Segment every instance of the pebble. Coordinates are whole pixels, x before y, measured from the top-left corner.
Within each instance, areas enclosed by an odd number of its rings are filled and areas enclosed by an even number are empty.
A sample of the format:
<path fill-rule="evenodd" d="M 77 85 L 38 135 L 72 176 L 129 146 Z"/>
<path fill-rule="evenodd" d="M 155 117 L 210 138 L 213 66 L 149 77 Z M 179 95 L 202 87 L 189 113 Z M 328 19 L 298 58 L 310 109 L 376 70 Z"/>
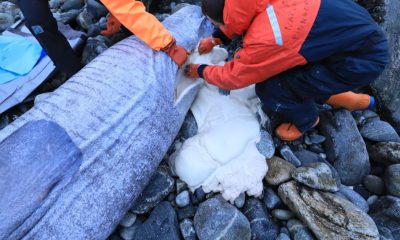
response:
<path fill-rule="evenodd" d="M 377 195 L 373 195 L 371 196 L 367 199 L 368 206 L 369 205 L 370 206 L 375 203 L 378 199 L 379 197 Z"/>
<path fill-rule="evenodd" d="M 87 11 L 91 14 L 97 19 L 103 17 L 104 17 L 107 15 L 108 11 L 102 3 L 101 5 L 98 1 L 94 0 L 87 0 L 87 8 L 86 6 Z"/>
<path fill-rule="evenodd" d="M 308 150 L 318 154 L 320 154 L 324 153 L 324 149 L 320 146 L 318 145 L 314 145 L 314 144 L 312 145 L 307 148 Z"/>
<path fill-rule="evenodd" d="M 378 227 L 382 235 L 385 231 L 385 236 L 391 236 L 395 240 L 400 239 L 400 198 L 395 197 L 387 195 L 389 196 L 384 196 L 379 198 L 375 203 L 371 205 L 371 209 L 369 213 Z"/>
<path fill-rule="evenodd" d="M 134 214 L 130 212 L 128 212 L 121 221 L 120 224 L 120 225 L 124 227 L 128 227 L 132 226 L 135 222 L 137 217 L 136 214 Z"/>
<path fill-rule="evenodd" d="M 119 230 L 119 234 L 122 239 L 127 240 L 133 240 L 135 237 L 135 233 L 136 235 L 137 230 L 141 225 L 142 224 L 141 221 L 137 220 L 136 220 L 134 224 L 132 226 L 128 227 L 124 227 Z"/>
<path fill-rule="evenodd" d="M 82 9 L 84 5 L 84 1 L 82 0 L 66 0 L 60 8 L 62 12 L 67 12 L 71 10 L 73 10 Z"/>
<path fill-rule="evenodd" d="M 373 145 L 369 147 L 368 152 L 369 150 L 370 157 L 373 161 L 383 165 L 386 166 L 393 164 L 395 164 L 400 163 L 400 143 L 390 142 L 382 142 Z"/>
<path fill-rule="evenodd" d="M 198 131 L 198 128 L 197 123 L 192 112 L 190 110 L 186 115 L 184 121 L 180 130 L 180 134 L 182 138 L 187 139 L 192 137 L 196 135 Z"/>
<path fill-rule="evenodd" d="M 270 133 L 263 129 L 261 129 L 260 134 L 260 140 L 256 145 L 257 148 L 260 153 L 267 159 L 268 159 L 274 156 L 275 150 L 275 146 L 272 138 Z"/>
<path fill-rule="evenodd" d="M 377 142 L 400 142 L 400 138 L 395 129 L 388 123 L 384 121 L 378 120 L 375 120 L 371 121 L 367 121 L 367 123 L 362 126 L 360 130 L 361 135 L 366 139 Z"/>
<path fill-rule="evenodd" d="M 363 180 L 363 185 L 365 188 L 367 190 L 373 194 L 379 195 L 383 195 L 385 192 L 385 186 L 384 181 L 380 178 L 374 175 L 367 175 Z"/>
<path fill-rule="evenodd" d="M 292 178 L 291 173 L 296 169 L 294 165 L 289 162 L 275 156 L 270 159 L 266 160 L 269 168 L 267 174 L 265 178 L 268 184 L 276 186 L 289 180 Z"/>
<path fill-rule="evenodd" d="M 338 192 L 340 194 L 355 205 L 357 206 L 363 211 L 367 213 L 369 210 L 369 206 L 365 199 L 359 194 L 347 186 L 341 185 Z"/>
<path fill-rule="evenodd" d="M 312 143 L 315 144 L 320 144 L 325 142 L 326 140 L 326 138 L 324 136 L 315 134 L 313 134 L 309 136 Z"/>
<path fill-rule="evenodd" d="M 195 216 L 196 212 L 196 208 L 192 205 L 188 205 L 188 206 L 181 208 L 178 209 L 178 219 L 181 220 L 185 219 L 186 218 L 191 218 Z"/>
<path fill-rule="evenodd" d="M 280 233 L 276 239 L 277 240 L 290 240 L 290 238 L 287 234 L 283 233 Z"/>
<path fill-rule="evenodd" d="M 292 219 L 288 221 L 287 226 L 289 230 L 291 236 L 293 240 L 313 240 L 315 239 L 309 229 L 300 221 L 296 219 Z"/>
<path fill-rule="evenodd" d="M 386 188 L 389 194 L 394 195 L 392 196 L 400 197 L 400 164 L 395 164 L 388 167 L 384 175 Z"/>
<path fill-rule="evenodd" d="M 272 216 L 273 216 L 277 219 L 279 220 L 286 221 L 294 217 L 294 215 L 291 211 L 280 209 L 274 209 L 272 212 Z"/>
<path fill-rule="evenodd" d="M 241 193 L 234 201 L 234 205 L 238 208 L 242 208 L 244 206 L 246 197 L 245 193 Z"/>
<path fill-rule="evenodd" d="M 184 240 L 195 240 L 197 239 L 196 234 L 193 223 L 190 219 L 185 219 L 181 221 L 179 225 L 180 227 L 180 231 L 182 236 Z"/>
<path fill-rule="evenodd" d="M 189 192 L 186 190 L 180 193 L 176 196 L 175 201 L 176 205 L 181 208 L 184 207 L 188 206 L 190 203 L 190 201 Z"/>
<path fill-rule="evenodd" d="M 176 193 L 178 194 L 187 189 L 187 184 L 181 180 L 179 179 L 177 179 L 175 183 Z"/>
<path fill-rule="evenodd" d="M 316 162 L 311 164 L 307 167 L 300 167 L 293 171 L 292 176 L 295 180 L 305 185 L 315 189 L 334 192 L 338 191 L 338 186 L 332 172 L 330 167 L 326 163 Z"/>
<path fill-rule="evenodd" d="M 4 31 L 5 30 L 9 27 L 14 23 L 14 19 L 12 15 L 4 13 L 0 13 L 0 32 Z"/>
<path fill-rule="evenodd" d="M 301 165 L 301 161 L 296 157 L 292 151 L 289 146 L 285 145 L 281 147 L 280 152 L 280 153 L 284 159 L 292 164 L 296 167 L 302 166 Z"/>
<path fill-rule="evenodd" d="M 272 188 L 266 188 L 263 195 L 263 202 L 267 209 L 274 209 L 279 206 L 282 205 L 282 201 Z"/>

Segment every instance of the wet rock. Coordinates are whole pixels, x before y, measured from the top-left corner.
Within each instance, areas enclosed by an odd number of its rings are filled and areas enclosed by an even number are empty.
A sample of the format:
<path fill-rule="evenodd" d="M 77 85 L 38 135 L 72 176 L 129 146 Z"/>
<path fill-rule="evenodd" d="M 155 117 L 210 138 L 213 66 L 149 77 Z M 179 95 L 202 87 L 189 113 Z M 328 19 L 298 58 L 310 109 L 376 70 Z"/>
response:
<path fill-rule="evenodd" d="M 86 65 L 99 55 L 101 53 L 105 51 L 108 47 L 106 43 L 104 38 L 100 36 L 98 36 L 94 38 L 88 38 L 84 49 L 82 55 L 82 64 L 85 65 Z"/>
<path fill-rule="evenodd" d="M 71 10 L 82 9 L 84 5 L 84 1 L 82 0 L 66 0 L 62 6 L 61 6 L 60 10 L 63 12 L 67 12 Z"/>
<path fill-rule="evenodd" d="M 250 239 L 251 235 L 249 222 L 243 214 L 233 206 L 224 200 L 221 196 L 207 200 L 202 203 L 199 207 L 194 218 L 194 224 L 196 232 L 200 240 L 217 239 L 236 240 L 243 240 Z"/>
<path fill-rule="evenodd" d="M 177 206 L 183 208 L 181 207 L 185 207 L 189 205 L 190 201 L 189 193 L 188 191 L 184 191 L 180 193 L 176 196 L 176 197 L 175 201 Z"/>
<path fill-rule="evenodd" d="M 130 212 L 128 212 L 121 221 L 120 224 L 120 225 L 124 227 L 128 227 L 132 226 L 135 222 L 137 217 L 136 215 Z"/>
<path fill-rule="evenodd" d="M 101 5 L 98 1 L 94 0 L 88 0 L 87 2 L 87 6 L 86 8 L 88 12 L 89 13 L 95 18 L 97 19 L 103 17 L 104 17 L 107 15 L 108 11 L 102 3 Z"/>
<path fill-rule="evenodd" d="M 281 147 L 280 152 L 280 153 L 284 159 L 292 164 L 296 167 L 302 166 L 300 160 L 296 157 L 292 151 L 289 146 L 285 145 Z"/>
<path fill-rule="evenodd" d="M 262 129 L 261 128 L 260 133 L 261 135 L 260 140 L 256 145 L 257 148 L 260 153 L 267 159 L 268 159 L 274 156 L 275 150 L 275 148 L 273 140 L 270 134 L 266 130 Z"/>
<path fill-rule="evenodd" d="M 4 13 L 0 13 L 0 32 L 4 31 L 5 30 L 9 27 L 14 23 L 14 17 L 13 19 L 12 15 Z"/>
<path fill-rule="evenodd" d="M 373 145 L 368 149 L 370 156 L 373 161 L 381 164 L 385 166 L 389 166 L 388 165 L 400 163 L 400 143 L 390 142 L 382 142 Z"/>
<path fill-rule="evenodd" d="M 363 178 L 370 172 L 370 168 L 369 157 L 367 152 L 365 143 L 358 130 L 355 122 L 350 112 L 346 110 L 335 110 L 331 112 L 325 112 L 320 116 L 321 120 L 319 125 L 320 131 L 327 139 L 324 143 L 328 159 L 333 165 L 337 171 L 343 184 L 353 186 L 361 183 Z"/>
<path fill-rule="evenodd" d="M 124 227 L 119 230 L 119 235 L 120 235 L 122 239 L 127 240 L 133 240 L 135 239 L 135 235 L 138 229 L 142 224 L 142 222 L 138 220 L 131 226 L 129 227 Z"/>
<path fill-rule="evenodd" d="M 363 180 L 363 185 L 367 190 L 373 194 L 379 195 L 383 195 L 385 192 L 385 185 L 382 179 L 374 175 L 367 175 Z"/>
<path fill-rule="evenodd" d="M 267 209 L 274 209 L 279 206 L 280 206 L 282 202 L 281 201 L 277 194 L 271 188 L 267 188 L 264 190 L 263 201 L 263 202 Z"/>
<path fill-rule="evenodd" d="M 323 163 L 315 162 L 317 163 L 313 163 L 308 167 L 302 167 L 298 168 L 292 173 L 292 177 L 297 181 L 303 184 L 315 189 L 334 192 L 338 191 L 338 187 L 331 170 L 327 164 Z"/>
<path fill-rule="evenodd" d="M 264 209 L 261 202 L 254 198 L 249 198 L 246 202 L 244 207 L 243 212 L 247 218 L 250 222 L 251 228 L 251 240 L 271 239 L 275 239 L 279 233 L 279 229 L 277 225 L 270 216 Z"/>
<path fill-rule="evenodd" d="M 161 202 L 151 213 L 149 217 L 137 230 L 135 235 L 135 239 L 146 240 L 150 240 L 159 239 L 162 235 L 162 239 L 169 240 L 174 240 L 179 239 L 180 236 L 179 231 L 179 227 L 177 217 L 175 211 L 169 202 Z"/>
<path fill-rule="evenodd" d="M 287 226 L 289 230 L 291 236 L 293 240 L 313 240 L 315 239 L 313 235 L 307 227 L 300 221 L 296 219 L 293 219 L 288 221 Z"/>
<path fill-rule="evenodd" d="M 360 209 L 366 213 L 369 211 L 369 206 L 365 199 L 358 193 L 353 190 L 347 186 L 341 185 L 338 192 L 336 193 L 338 194 L 351 202 L 355 205 L 359 207 Z"/>
<path fill-rule="evenodd" d="M 372 205 L 371 204 L 371 209 L 369 213 L 377 225 L 382 234 L 382 228 L 384 231 L 389 231 L 393 237 L 393 239 L 400 239 L 400 199 L 392 196 L 385 196 L 382 197 Z"/>
<path fill-rule="evenodd" d="M 385 182 L 386 188 L 389 194 L 394 195 L 392 196 L 400 197 L 400 164 L 395 164 L 388 167 L 385 173 Z"/>
<path fill-rule="evenodd" d="M 375 224 L 369 216 L 350 202 L 333 194 L 315 190 L 299 185 L 294 181 L 282 184 L 278 189 L 278 193 L 283 201 L 310 229 L 319 239 L 379 239 L 379 233 Z"/>
<path fill-rule="evenodd" d="M 361 127 L 360 132 L 362 136 L 366 139 L 377 142 L 400 142 L 400 138 L 396 131 L 395 130 L 389 123 L 379 120 L 374 120 L 376 121 L 369 121 Z"/>
<path fill-rule="evenodd" d="M 244 205 L 246 199 L 246 195 L 243 193 L 241 193 L 234 201 L 234 205 L 238 208 L 242 208 Z"/>
<path fill-rule="evenodd" d="M 76 20 L 78 24 L 82 29 L 87 30 L 91 27 L 90 26 L 94 24 L 95 22 L 95 20 L 92 15 L 85 10 L 84 10 L 78 15 Z"/>
<path fill-rule="evenodd" d="M 167 170 L 163 168 L 159 168 L 153 176 L 149 182 L 149 183 L 142 193 L 138 198 L 135 203 L 131 211 L 136 214 L 142 214 L 146 213 L 160 202 L 172 191 L 174 184 L 174 180 L 169 174 Z"/>
<path fill-rule="evenodd" d="M 274 209 L 272 212 L 272 216 L 279 220 L 284 221 L 286 221 L 294 217 L 294 215 L 291 211 L 280 209 Z"/>
<path fill-rule="evenodd" d="M 195 240 L 197 239 L 196 234 L 193 223 L 192 221 L 188 219 L 184 219 L 184 220 L 180 222 L 180 231 L 182 236 L 184 240 Z"/>
<path fill-rule="evenodd" d="M 273 185 L 280 185 L 280 184 L 289 180 L 293 177 L 291 177 L 292 172 L 296 169 L 291 163 L 275 156 L 270 159 L 266 160 L 269 168 L 267 174 L 265 178 L 268 183 L 268 184 Z"/>
<path fill-rule="evenodd" d="M 184 121 L 180 130 L 180 134 L 182 138 L 187 139 L 192 137 L 196 135 L 198 131 L 198 128 L 197 123 L 191 111 L 189 111 L 185 117 Z"/>

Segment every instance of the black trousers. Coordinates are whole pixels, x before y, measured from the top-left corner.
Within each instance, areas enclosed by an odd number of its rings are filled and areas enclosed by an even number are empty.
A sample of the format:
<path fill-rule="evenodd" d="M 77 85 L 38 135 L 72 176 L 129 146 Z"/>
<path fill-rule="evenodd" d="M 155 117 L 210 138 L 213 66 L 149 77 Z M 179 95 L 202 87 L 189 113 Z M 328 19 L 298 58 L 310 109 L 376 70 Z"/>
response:
<path fill-rule="evenodd" d="M 58 29 L 57 23 L 52 14 L 49 8 L 48 1 L 46 0 L 18 0 L 17 3 L 25 17 L 26 25 L 39 42 L 48 55 L 59 70 L 66 73 L 69 78 L 81 69 L 80 59 L 71 47 L 65 37 Z"/>
<path fill-rule="evenodd" d="M 318 117 L 318 113 L 316 103 L 323 103 L 327 101 L 330 96 L 340 93 L 353 90 L 367 85 L 374 81 L 383 71 L 389 60 L 388 47 L 388 43 L 382 31 L 379 31 L 366 38 L 360 48 L 354 52 L 342 53 L 334 55 L 320 62 L 312 63 L 302 66 L 296 67 L 257 84 L 256 85 L 256 92 L 262 103 L 264 111 L 277 113 L 283 121 L 293 123 L 301 132 L 305 132 L 313 126 Z"/>

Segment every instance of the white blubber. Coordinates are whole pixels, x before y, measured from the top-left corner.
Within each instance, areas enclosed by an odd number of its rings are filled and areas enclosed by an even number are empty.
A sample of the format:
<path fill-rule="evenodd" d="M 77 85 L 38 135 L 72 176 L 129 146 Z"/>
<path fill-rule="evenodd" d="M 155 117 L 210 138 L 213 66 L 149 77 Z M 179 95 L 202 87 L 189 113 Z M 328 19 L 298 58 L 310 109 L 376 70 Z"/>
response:
<path fill-rule="evenodd" d="M 219 95 L 218 88 L 206 83 L 200 91 L 191 109 L 198 126 L 198 134 L 184 142 L 182 146 L 173 156 L 175 172 L 182 180 L 186 182 L 192 191 L 201 186 L 205 192 L 221 192 L 224 198 L 232 202 L 243 192 L 253 196 L 258 196 L 262 193 L 263 187 L 262 181 L 268 169 L 265 158 L 256 148 L 256 144 L 260 139 L 260 125 L 255 114 L 259 101 L 252 86 L 239 90 L 231 91 L 230 96 Z M 222 65 L 227 56 L 227 52 L 221 48 L 216 47 L 210 54 L 199 55 L 196 51 L 190 56 L 189 63 L 203 63 L 211 65 Z"/>

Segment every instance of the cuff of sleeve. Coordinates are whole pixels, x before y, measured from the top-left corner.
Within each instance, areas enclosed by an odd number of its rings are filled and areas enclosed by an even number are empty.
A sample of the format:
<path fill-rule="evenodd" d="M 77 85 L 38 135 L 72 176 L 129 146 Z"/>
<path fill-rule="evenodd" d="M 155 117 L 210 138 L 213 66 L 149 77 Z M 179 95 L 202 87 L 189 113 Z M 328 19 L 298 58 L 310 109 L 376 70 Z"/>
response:
<path fill-rule="evenodd" d="M 208 65 L 202 64 L 203 65 L 199 65 L 197 69 L 197 72 L 200 77 L 204 79 L 204 77 L 203 73 L 205 69 Z"/>
<path fill-rule="evenodd" d="M 213 33 L 212 35 L 214 38 L 218 38 L 221 39 L 221 40 L 224 45 L 228 45 L 232 40 L 227 37 L 222 31 L 221 29 L 217 28 L 216 28 Z"/>

